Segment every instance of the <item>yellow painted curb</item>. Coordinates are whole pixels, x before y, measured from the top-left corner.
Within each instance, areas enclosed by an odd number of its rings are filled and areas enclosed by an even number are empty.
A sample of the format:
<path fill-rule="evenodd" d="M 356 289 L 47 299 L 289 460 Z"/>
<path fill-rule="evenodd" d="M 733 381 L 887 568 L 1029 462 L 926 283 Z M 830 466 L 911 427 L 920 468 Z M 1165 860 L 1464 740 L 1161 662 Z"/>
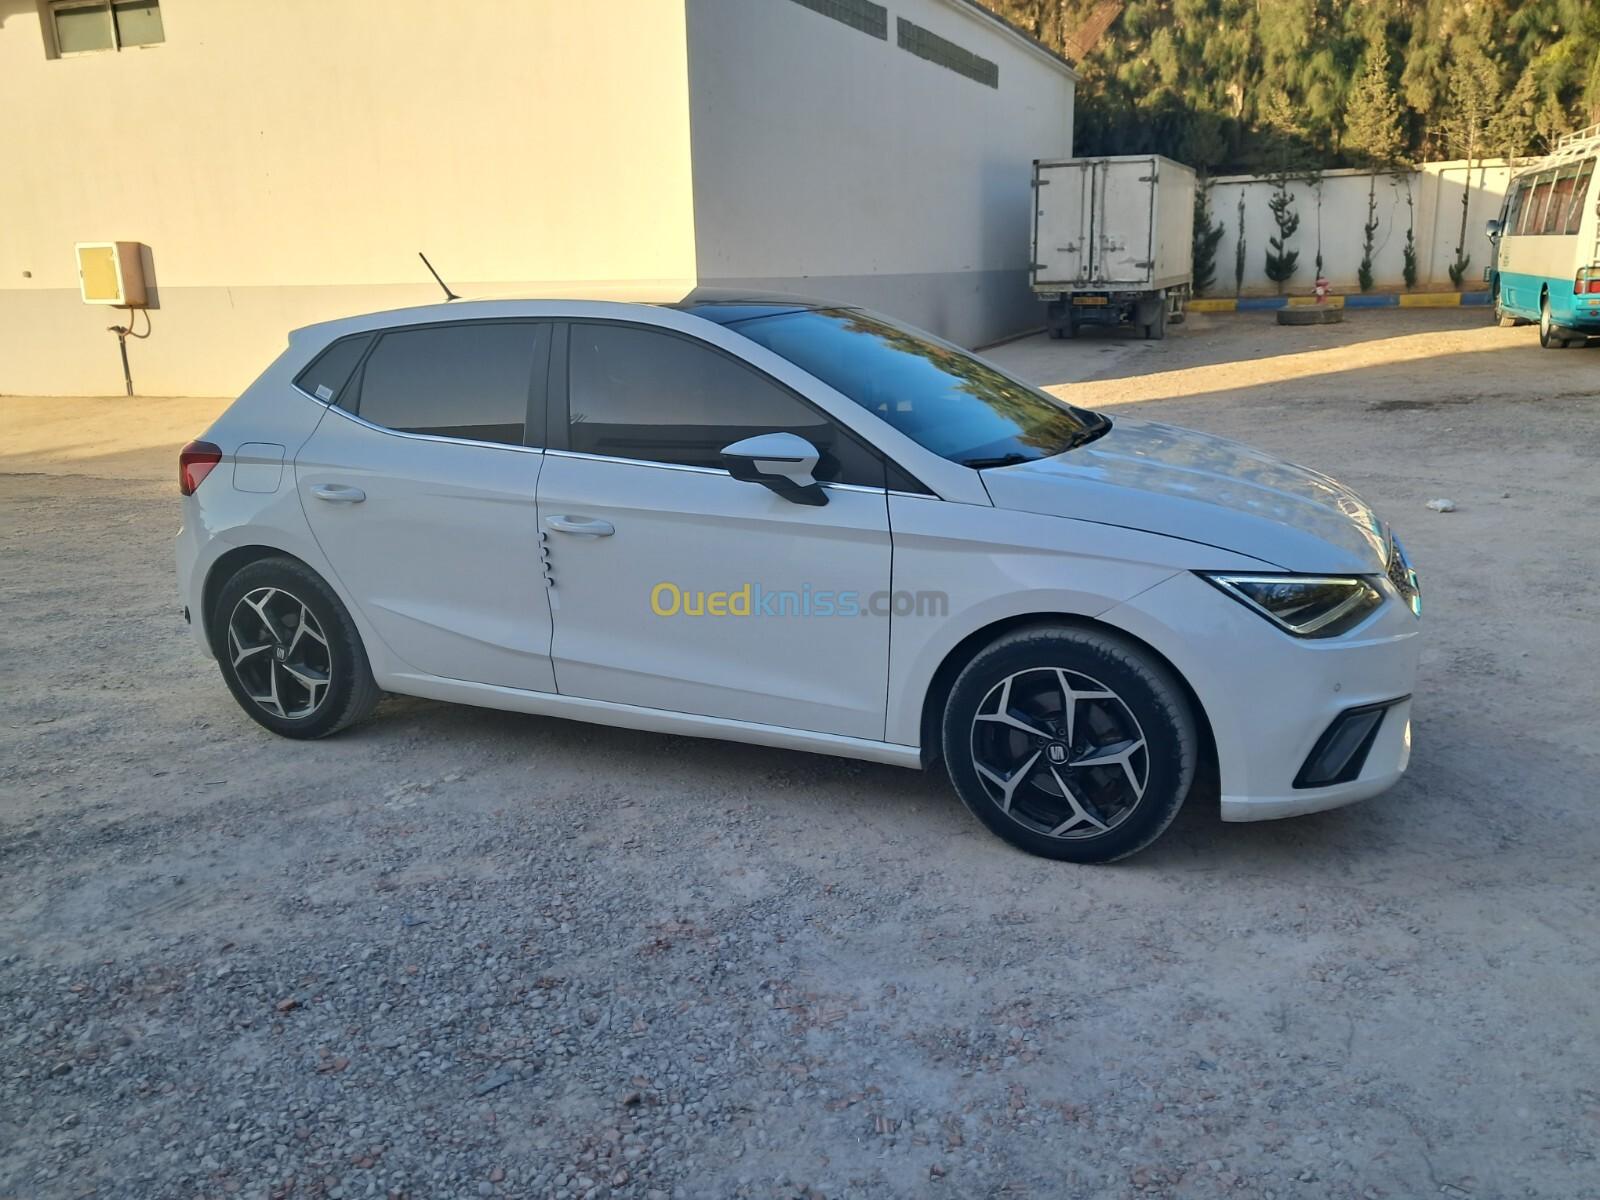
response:
<path fill-rule="evenodd" d="M 1319 306 L 1315 296 L 1289 296 L 1287 300 L 1287 307 L 1294 308 L 1313 308 Z M 1341 295 L 1330 295 L 1323 300 L 1321 307 L 1330 308 L 1344 308 L 1345 297 Z"/>
<path fill-rule="evenodd" d="M 1200 298 L 1187 301 L 1185 305 L 1186 310 L 1197 312 L 1231 312 L 1237 309 L 1237 299 L 1212 298 L 1208 299 Z"/>
<path fill-rule="evenodd" d="M 1461 305 L 1461 293 L 1426 293 L 1402 294 L 1397 298 L 1401 307 L 1456 307 Z"/>

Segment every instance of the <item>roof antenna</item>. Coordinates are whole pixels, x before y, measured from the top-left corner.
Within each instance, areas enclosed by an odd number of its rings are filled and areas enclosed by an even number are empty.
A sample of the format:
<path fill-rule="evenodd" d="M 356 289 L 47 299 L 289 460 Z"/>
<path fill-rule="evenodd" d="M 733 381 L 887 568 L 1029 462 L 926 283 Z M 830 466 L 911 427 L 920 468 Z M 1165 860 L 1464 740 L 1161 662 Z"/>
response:
<path fill-rule="evenodd" d="M 445 283 L 423 253 L 419 251 L 419 257 L 445 293 L 446 302 L 461 299 Z"/>

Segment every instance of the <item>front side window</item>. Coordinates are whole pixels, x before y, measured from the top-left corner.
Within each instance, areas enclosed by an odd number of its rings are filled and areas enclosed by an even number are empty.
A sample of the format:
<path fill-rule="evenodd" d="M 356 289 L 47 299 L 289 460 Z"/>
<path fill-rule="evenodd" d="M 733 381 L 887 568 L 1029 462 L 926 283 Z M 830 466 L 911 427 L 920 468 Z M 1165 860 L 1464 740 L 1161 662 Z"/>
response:
<path fill-rule="evenodd" d="M 50 7 L 56 52 L 64 55 L 158 44 L 164 41 L 164 33 L 158 0 L 57 0 Z"/>
<path fill-rule="evenodd" d="M 808 440 L 821 454 L 814 476 L 820 481 L 884 487 L 884 461 L 845 429 L 770 378 L 711 347 L 677 335 L 632 326 L 576 323 L 569 328 L 569 449 L 594 455 L 720 469 L 723 447 L 762 433 L 791 432 Z"/>
<path fill-rule="evenodd" d="M 1096 437 L 1110 427 L 1108 418 L 1076 408 L 1012 378 L 956 346 L 899 325 L 879 315 L 852 309 L 816 309 L 758 317 L 731 323 L 729 327 L 810 373 L 927 449 L 947 459 L 976 468 L 1049 457 Z"/>
<path fill-rule="evenodd" d="M 1501 227 L 1504 234 L 1513 235 L 1517 233 L 1517 226 L 1528 191 L 1528 187 L 1524 184 L 1519 186 L 1514 186 L 1507 192 L 1506 209 L 1501 222 Z"/>
<path fill-rule="evenodd" d="M 535 385 L 534 372 L 538 339 L 547 328 L 532 322 L 484 322 L 403 329 L 383 334 L 363 365 L 354 409 L 363 420 L 397 431 L 521 446 Z"/>

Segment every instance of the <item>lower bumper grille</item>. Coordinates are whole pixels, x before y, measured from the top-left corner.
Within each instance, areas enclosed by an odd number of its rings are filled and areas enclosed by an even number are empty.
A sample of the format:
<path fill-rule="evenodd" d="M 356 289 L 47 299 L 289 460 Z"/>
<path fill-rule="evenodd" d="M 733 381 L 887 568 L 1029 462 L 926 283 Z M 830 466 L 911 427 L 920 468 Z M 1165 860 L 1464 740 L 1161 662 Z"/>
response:
<path fill-rule="evenodd" d="M 1353 707 L 1340 713 L 1318 739 L 1293 781 L 1295 789 L 1323 787 L 1350 782 L 1358 778 L 1390 708 L 1403 702 L 1406 696 L 1392 700 Z"/>

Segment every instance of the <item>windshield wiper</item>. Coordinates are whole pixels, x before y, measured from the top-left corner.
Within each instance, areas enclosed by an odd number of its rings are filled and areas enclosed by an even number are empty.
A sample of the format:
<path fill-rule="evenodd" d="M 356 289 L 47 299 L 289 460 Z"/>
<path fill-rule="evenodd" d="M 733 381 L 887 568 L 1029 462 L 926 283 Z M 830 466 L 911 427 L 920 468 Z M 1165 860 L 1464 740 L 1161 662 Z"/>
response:
<path fill-rule="evenodd" d="M 989 457 L 976 457 L 959 460 L 959 464 L 974 469 L 981 469 L 1014 465 L 1026 462 L 1035 461 L 1035 457 L 1012 452 L 1004 455 Z"/>
<path fill-rule="evenodd" d="M 1110 418 L 1100 415 L 1100 423 L 1091 428 L 1085 429 L 1072 437 L 1059 453 L 1063 453 L 1080 447 L 1096 440 L 1108 433 L 1112 427 L 1112 422 Z"/>

